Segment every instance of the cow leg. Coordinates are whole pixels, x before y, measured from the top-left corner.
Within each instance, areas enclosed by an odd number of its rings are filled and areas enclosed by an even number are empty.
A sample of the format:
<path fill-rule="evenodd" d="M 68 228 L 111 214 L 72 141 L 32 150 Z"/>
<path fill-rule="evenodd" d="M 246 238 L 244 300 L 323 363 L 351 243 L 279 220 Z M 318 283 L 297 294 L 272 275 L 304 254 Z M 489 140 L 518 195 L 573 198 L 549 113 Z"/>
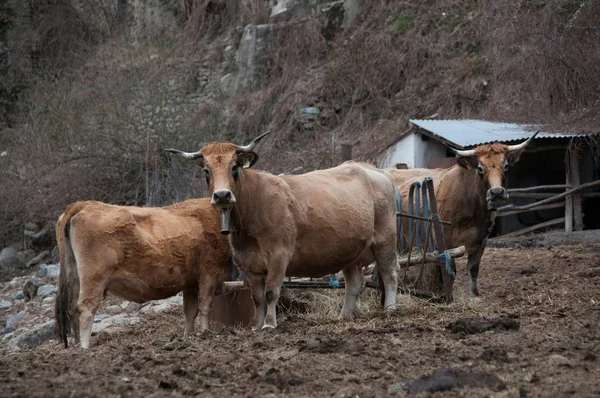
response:
<path fill-rule="evenodd" d="M 198 286 L 195 285 L 190 287 L 186 287 L 183 291 L 183 306 L 185 318 L 185 323 L 184 338 L 188 338 L 194 331 L 194 322 L 196 317 L 198 313 Z"/>
<path fill-rule="evenodd" d="M 484 252 L 487 242 L 487 237 L 474 252 L 468 256 L 467 267 L 469 274 L 469 292 L 471 295 L 476 297 L 480 295 L 478 289 L 477 282 L 479 270 L 480 262 Z"/>
<path fill-rule="evenodd" d="M 384 309 L 389 310 L 395 310 L 397 305 L 397 290 L 398 286 L 397 273 L 397 257 L 394 245 L 390 246 L 394 249 L 390 251 L 387 246 L 381 247 L 374 253 L 381 279 L 383 284 L 385 301 L 384 302 Z"/>
<path fill-rule="evenodd" d="M 200 331 L 203 332 L 209 329 L 209 318 L 213 297 L 218 286 L 222 285 L 213 277 L 208 276 L 202 279 L 200 285 Z"/>
<path fill-rule="evenodd" d="M 267 311 L 265 321 L 262 329 L 273 329 L 277 327 L 276 312 L 276 306 L 280 295 L 281 289 L 285 276 L 285 268 L 287 265 L 287 260 L 275 260 L 271 262 L 276 266 L 269 268 L 266 281 L 266 294 L 265 294 L 267 306 Z"/>
<path fill-rule="evenodd" d="M 80 335 L 81 348 L 85 349 L 89 348 L 92 325 L 94 316 L 98 306 L 102 299 L 104 294 L 104 283 L 98 285 L 98 283 L 89 279 L 81 284 L 80 294 L 75 311 L 76 315 L 78 318 L 78 324 Z"/>
<path fill-rule="evenodd" d="M 354 311 L 357 299 L 362 287 L 363 279 L 362 267 L 352 266 L 342 270 L 345 282 L 345 301 L 339 318 L 346 318 L 352 315 Z"/>
<path fill-rule="evenodd" d="M 255 325 L 251 330 L 260 330 L 263 326 L 265 318 L 265 281 L 264 277 L 260 276 L 250 276 L 249 274 L 245 274 L 249 284 L 255 309 Z"/>

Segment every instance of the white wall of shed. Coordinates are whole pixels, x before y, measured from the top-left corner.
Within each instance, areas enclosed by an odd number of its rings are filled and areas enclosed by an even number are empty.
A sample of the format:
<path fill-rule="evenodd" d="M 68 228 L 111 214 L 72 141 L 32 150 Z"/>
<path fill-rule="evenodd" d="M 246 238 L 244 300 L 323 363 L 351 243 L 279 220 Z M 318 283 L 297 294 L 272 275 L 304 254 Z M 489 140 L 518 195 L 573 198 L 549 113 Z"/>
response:
<path fill-rule="evenodd" d="M 446 146 L 438 141 L 434 139 L 423 140 L 421 133 L 411 133 L 401 139 L 387 150 L 382 157 L 378 166 L 381 168 L 394 167 L 398 163 L 405 163 L 410 168 L 426 168 L 429 163 L 434 158 L 446 158 Z"/>

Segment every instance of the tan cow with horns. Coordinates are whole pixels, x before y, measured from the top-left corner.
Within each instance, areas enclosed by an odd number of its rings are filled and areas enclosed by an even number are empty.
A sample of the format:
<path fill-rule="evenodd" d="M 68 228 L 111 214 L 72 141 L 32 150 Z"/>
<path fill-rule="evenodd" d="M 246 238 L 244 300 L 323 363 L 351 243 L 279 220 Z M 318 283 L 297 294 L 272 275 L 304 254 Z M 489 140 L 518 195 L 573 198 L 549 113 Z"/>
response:
<path fill-rule="evenodd" d="M 517 162 L 522 152 L 538 133 L 536 133 L 522 144 L 508 146 L 500 143 L 479 146 L 471 150 L 452 150 L 457 156 L 457 165 L 447 169 L 387 169 L 402 194 L 405 211 L 410 187 L 413 182 L 422 180 L 427 177 L 433 178 L 438 211 L 441 219 L 452 222 L 450 226 L 444 226 L 444 238 L 446 247 L 456 247 L 465 245 L 468 256 L 467 266 L 469 273 L 469 293 L 474 296 L 479 296 L 477 281 L 480 263 L 487 241 L 488 235 L 493 225 L 497 207 L 508 200 L 509 196 L 503 185 L 504 176 L 509 166 Z"/>
<path fill-rule="evenodd" d="M 219 215 L 208 199 L 193 199 L 167 207 L 149 208 L 129 206 L 116 206 L 93 201 L 77 202 L 68 207 L 58 220 L 56 228 L 57 241 L 60 252 L 60 275 L 55 314 L 56 322 L 55 331 L 67 348 L 67 332 L 72 329 L 76 342 L 80 340 L 82 348 L 88 348 L 94 314 L 100 302 L 108 291 L 129 301 L 141 303 L 151 300 L 164 299 L 183 291 L 185 322 L 184 338 L 194 331 L 194 319 L 200 310 L 200 330 L 204 332 L 209 326 L 209 315 L 212 297 L 225 278 L 231 259 L 230 243 L 219 233 Z"/>
<path fill-rule="evenodd" d="M 228 234 L 231 227 L 230 240 L 233 248 L 235 262 L 247 276 L 256 310 L 256 329 L 277 327 L 275 308 L 285 276 L 319 277 L 342 270 L 346 282 L 345 300 L 340 317 L 351 316 L 364 279 L 360 268 L 376 260 L 385 291 L 384 308 L 396 309 L 397 277 L 395 195 L 393 184 L 388 174 L 369 165 L 352 162 L 347 162 L 335 168 L 300 175 L 278 176 L 265 172 L 249 169 L 259 157 L 252 149 L 268 133 L 264 133 L 246 146 L 215 142 L 194 153 L 188 153 L 173 149 L 165 150 L 187 159 L 196 160 L 204 169 L 212 195 L 212 202 L 221 212 L 223 233 Z"/>

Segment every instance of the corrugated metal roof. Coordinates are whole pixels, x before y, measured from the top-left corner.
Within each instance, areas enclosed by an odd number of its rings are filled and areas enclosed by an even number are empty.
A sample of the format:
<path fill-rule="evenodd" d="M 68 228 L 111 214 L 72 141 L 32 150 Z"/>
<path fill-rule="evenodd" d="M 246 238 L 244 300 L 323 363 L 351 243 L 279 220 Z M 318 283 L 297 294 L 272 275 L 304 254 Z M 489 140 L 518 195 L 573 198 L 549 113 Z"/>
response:
<path fill-rule="evenodd" d="M 493 122 L 481 120 L 466 119 L 460 120 L 425 120 L 413 119 L 409 121 L 414 125 L 440 138 L 448 143 L 453 144 L 459 148 L 463 148 L 490 143 L 498 141 L 503 142 L 519 141 L 529 138 L 532 134 L 541 129 L 540 125 Z M 546 138 L 569 138 L 590 135 L 588 134 L 540 132 L 535 139 Z"/>

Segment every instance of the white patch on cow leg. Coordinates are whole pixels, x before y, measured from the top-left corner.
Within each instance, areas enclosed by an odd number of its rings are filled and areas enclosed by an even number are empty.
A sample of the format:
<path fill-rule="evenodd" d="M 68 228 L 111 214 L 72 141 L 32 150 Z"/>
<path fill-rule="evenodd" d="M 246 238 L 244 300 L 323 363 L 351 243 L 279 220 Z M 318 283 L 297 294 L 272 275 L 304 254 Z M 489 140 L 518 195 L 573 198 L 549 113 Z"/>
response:
<path fill-rule="evenodd" d="M 263 326 L 265 318 L 265 283 L 264 278 L 260 277 L 250 277 L 246 274 L 250 287 L 253 301 L 255 309 L 255 326 L 251 329 L 255 331 L 261 330 Z"/>
<path fill-rule="evenodd" d="M 477 282 L 479 271 L 480 262 L 484 252 L 487 242 L 487 238 L 482 243 L 477 249 L 477 250 L 468 256 L 467 267 L 469 274 L 469 291 L 470 295 L 476 297 L 480 295 L 478 289 Z"/>
<path fill-rule="evenodd" d="M 343 307 L 341 311 L 340 318 L 345 318 L 349 317 L 353 314 L 358 296 L 361 290 L 364 277 L 363 276 L 362 269 L 356 266 L 352 266 L 342 270 L 345 282 L 345 299 Z"/>
<path fill-rule="evenodd" d="M 380 248 L 375 254 L 379 273 L 383 283 L 385 294 L 384 310 L 395 310 L 397 305 L 397 290 L 398 286 L 397 275 L 397 258 L 394 247 L 394 251 L 390 253 L 386 248 Z"/>
<path fill-rule="evenodd" d="M 91 311 L 86 309 L 81 311 L 79 316 L 80 336 L 81 348 L 85 349 L 89 348 L 90 339 L 93 320 L 94 315 Z"/>
<path fill-rule="evenodd" d="M 84 278 L 81 282 L 81 290 L 76 309 L 76 311 L 79 315 L 79 326 L 81 347 L 85 349 L 89 347 L 93 318 L 97 309 L 97 308 L 103 297 L 104 291 L 104 283 L 97 284 L 89 278 Z"/>
<path fill-rule="evenodd" d="M 263 328 L 277 328 L 276 307 L 278 301 L 285 276 L 285 270 L 289 261 L 288 260 L 285 255 L 278 255 L 271 259 L 271 266 L 268 267 L 269 270 L 267 276 L 265 290 L 265 295 L 267 306 L 266 316 Z"/>
<path fill-rule="evenodd" d="M 194 322 L 196 317 L 198 313 L 198 288 L 195 287 L 193 288 L 184 289 L 183 294 L 183 305 L 185 320 L 184 338 L 189 337 L 194 331 Z"/>
<path fill-rule="evenodd" d="M 200 331 L 203 332 L 209 329 L 210 325 L 209 320 L 210 311 L 213 297 L 218 281 L 211 276 L 207 276 L 201 280 L 200 285 L 200 303 L 199 307 L 200 317 Z"/>

